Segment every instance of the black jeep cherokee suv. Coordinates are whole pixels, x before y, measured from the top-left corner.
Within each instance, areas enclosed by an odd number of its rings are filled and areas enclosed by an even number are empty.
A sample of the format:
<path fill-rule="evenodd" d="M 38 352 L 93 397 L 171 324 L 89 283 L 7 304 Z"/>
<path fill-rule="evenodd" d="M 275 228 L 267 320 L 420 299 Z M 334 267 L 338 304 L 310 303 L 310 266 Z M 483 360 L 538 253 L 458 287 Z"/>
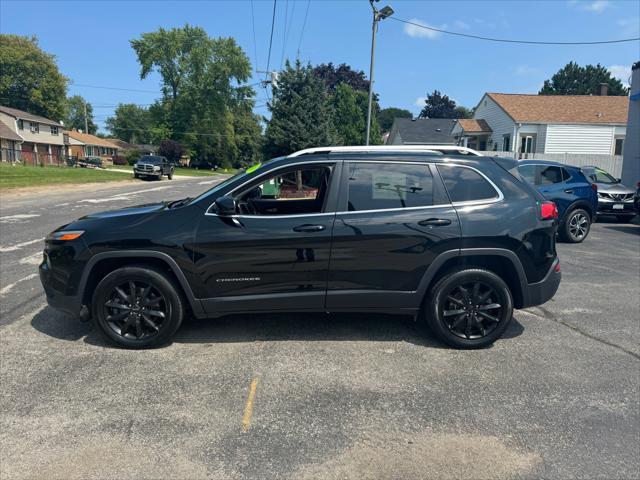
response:
<path fill-rule="evenodd" d="M 138 348 L 167 343 L 188 314 L 202 319 L 231 313 L 278 312 L 378 312 L 408 314 L 427 324 L 435 335 L 453 347 L 475 348 L 489 345 L 502 335 L 511 320 L 513 309 L 542 304 L 554 296 L 561 278 L 555 243 L 557 209 L 517 176 L 517 162 L 506 159 L 380 148 L 361 151 L 328 147 L 299 152 L 255 166 L 219 184 L 198 197 L 88 215 L 49 234 L 39 272 L 50 305 L 76 316 L 92 318 L 104 334 L 120 346 Z"/>

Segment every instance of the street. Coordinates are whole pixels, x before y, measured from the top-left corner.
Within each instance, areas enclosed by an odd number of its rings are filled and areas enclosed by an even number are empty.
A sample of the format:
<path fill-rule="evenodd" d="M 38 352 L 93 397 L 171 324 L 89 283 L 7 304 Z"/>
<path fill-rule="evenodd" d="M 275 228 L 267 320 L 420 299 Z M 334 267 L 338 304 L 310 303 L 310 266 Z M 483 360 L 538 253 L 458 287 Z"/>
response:
<path fill-rule="evenodd" d="M 558 244 L 564 280 L 554 299 L 541 307 L 517 311 L 506 335 L 491 348 L 475 351 L 454 351 L 436 342 L 407 318 L 382 315 L 254 315 L 185 322 L 171 345 L 154 350 L 128 351 L 112 347 L 92 327 L 47 308 L 37 273 L 44 236 L 53 229 L 89 212 L 197 195 L 221 179 L 192 178 L 60 189 L 27 195 L 3 194 L 0 216 L 0 329 L 1 355 L 0 478 L 8 478 L 324 478 L 620 478 L 640 478 L 640 226 L 604 220 L 593 225 L 589 238 L 579 245 Z"/>

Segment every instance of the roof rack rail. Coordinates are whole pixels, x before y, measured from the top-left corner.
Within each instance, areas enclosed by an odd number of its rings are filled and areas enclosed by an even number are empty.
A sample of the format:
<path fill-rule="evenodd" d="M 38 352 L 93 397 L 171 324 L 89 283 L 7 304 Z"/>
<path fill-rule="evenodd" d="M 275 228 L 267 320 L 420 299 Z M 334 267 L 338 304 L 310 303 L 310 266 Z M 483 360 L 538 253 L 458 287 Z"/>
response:
<path fill-rule="evenodd" d="M 448 153 L 478 156 L 483 156 L 477 151 L 466 147 L 451 145 L 384 145 L 382 146 L 337 146 L 317 147 L 300 150 L 288 155 L 288 157 L 296 157 L 309 154 L 322 153 L 357 152 L 407 152 L 428 153 L 441 154 Z"/>

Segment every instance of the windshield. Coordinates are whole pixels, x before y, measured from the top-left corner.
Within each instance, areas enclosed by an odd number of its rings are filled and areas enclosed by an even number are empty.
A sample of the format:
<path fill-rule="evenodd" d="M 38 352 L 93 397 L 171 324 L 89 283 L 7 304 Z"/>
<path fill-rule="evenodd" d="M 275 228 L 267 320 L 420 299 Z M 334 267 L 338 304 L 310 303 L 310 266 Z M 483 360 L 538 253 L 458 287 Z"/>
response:
<path fill-rule="evenodd" d="M 594 168 L 590 169 L 584 169 L 588 176 L 591 181 L 595 183 L 610 184 L 615 184 L 619 183 L 617 179 L 605 171 L 598 168 Z"/>
<path fill-rule="evenodd" d="M 160 165 L 162 162 L 162 157 L 156 156 L 144 156 L 140 158 L 139 163 L 145 163 L 149 164 Z"/>

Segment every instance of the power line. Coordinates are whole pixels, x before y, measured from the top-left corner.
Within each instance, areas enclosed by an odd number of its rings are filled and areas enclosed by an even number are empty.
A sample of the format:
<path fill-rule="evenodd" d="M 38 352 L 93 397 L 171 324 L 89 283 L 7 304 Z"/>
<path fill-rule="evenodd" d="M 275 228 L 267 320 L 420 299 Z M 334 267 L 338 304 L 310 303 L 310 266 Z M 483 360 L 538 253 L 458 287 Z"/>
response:
<path fill-rule="evenodd" d="M 92 88 L 123 91 L 138 92 L 142 92 L 158 94 L 162 92 L 140 89 L 118 88 L 117 87 L 103 86 L 93 85 L 87 84 L 73 83 L 72 86 L 75 86 Z"/>
<path fill-rule="evenodd" d="M 271 29 L 269 45 L 267 61 L 266 69 L 265 80 L 267 79 L 266 75 L 268 75 L 270 63 L 270 59 L 272 48 L 274 28 L 275 24 L 276 10 L 277 0 L 274 0 L 273 5 L 273 7 Z"/>
<path fill-rule="evenodd" d="M 307 19 L 308 14 L 311 1 L 312 0 L 308 0 L 303 23 L 300 35 L 297 51 L 297 58 L 299 59 L 301 43 L 302 43 L 303 36 L 306 25 Z"/>
<path fill-rule="evenodd" d="M 254 8 L 253 0 L 251 0 L 250 5 L 251 3 L 251 11 L 252 27 L 253 35 L 254 57 L 255 65 L 254 69 L 257 70 L 258 68 L 258 64 L 257 45 L 255 29 Z"/>
<path fill-rule="evenodd" d="M 285 15 L 285 26 L 283 42 L 281 58 L 280 66 L 280 70 L 282 70 L 282 67 L 286 50 L 286 46 L 288 42 L 289 34 L 290 34 L 296 7 L 296 3 L 294 0 L 290 18 L 287 23 L 287 15 Z M 288 10 L 288 0 L 287 1 L 287 6 L 286 13 Z"/>
<path fill-rule="evenodd" d="M 585 45 L 610 44 L 637 41 L 640 40 L 640 37 L 614 40 L 580 42 L 537 41 L 519 40 L 495 38 L 449 31 L 405 20 L 391 16 L 389 19 L 435 32 L 457 36 L 501 43 L 526 44 L 543 45 Z"/>

